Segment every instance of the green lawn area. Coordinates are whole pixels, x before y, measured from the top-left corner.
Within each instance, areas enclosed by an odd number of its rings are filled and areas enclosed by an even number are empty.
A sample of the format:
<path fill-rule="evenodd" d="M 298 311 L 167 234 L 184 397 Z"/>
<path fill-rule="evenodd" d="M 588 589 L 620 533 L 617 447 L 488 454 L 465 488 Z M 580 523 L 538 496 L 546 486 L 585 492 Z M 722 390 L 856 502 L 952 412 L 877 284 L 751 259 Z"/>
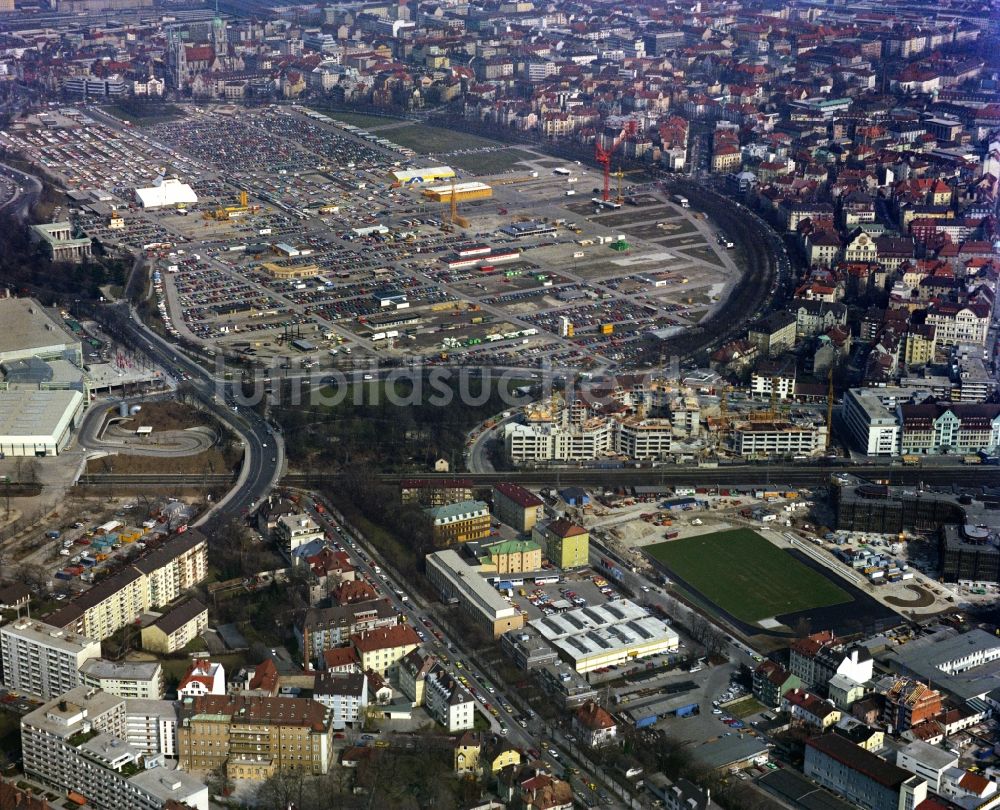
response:
<path fill-rule="evenodd" d="M 113 104 L 105 106 L 103 110 L 111 116 L 143 126 L 172 121 L 181 120 L 185 116 L 184 111 L 171 103 L 145 105 L 134 104 L 127 107 L 120 104 Z"/>
<path fill-rule="evenodd" d="M 809 568 L 753 531 L 746 529 L 737 529 L 660 543 L 645 549 L 649 554 L 666 565 L 688 584 L 722 609 L 738 619 L 751 623 L 778 615 L 850 602 L 850 595 L 821 574 Z"/>
<path fill-rule="evenodd" d="M 534 156 L 530 153 L 517 149 L 506 149 L 495 152 L 456 155 L 449 158 L 449 164 L 456 168 L 465 170 L 475 175 L 483 175 L 504 172 L 518 165 L 520 161 L 532 159 Z M 386 136 L 392 139 L 388 132 Z"/>
<path fill-rule="evenodd" d="M 480 148 L 496 146 L 497 142 L 474 135 L 420 124 L 414 124 L 409 126 L 396 128 L 386 131 L 383 136 L 392 142 L 420 153 L 450 152 L 454 150 Z"/>
<path fill-rule="evenodd" d="M 396 123 L 404 119 L 399 119 L 385 116 L 371 115 L 363 113 L 332 111 L 317 105 L 308 105 L 312 109 L 340 122 L 375 131 L 378 127 Z"/>

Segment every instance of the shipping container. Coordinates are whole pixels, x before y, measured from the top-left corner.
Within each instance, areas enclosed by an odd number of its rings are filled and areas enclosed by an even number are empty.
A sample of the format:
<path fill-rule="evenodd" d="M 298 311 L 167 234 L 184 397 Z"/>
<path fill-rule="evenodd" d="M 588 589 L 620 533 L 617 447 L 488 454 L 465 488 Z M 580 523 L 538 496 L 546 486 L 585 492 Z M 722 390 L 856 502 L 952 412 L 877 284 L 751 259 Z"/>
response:
<path fill-rule="evenodd" d="M 635 723 L 635 728 L 638 729 L 647 728 L 652 726 L 656 723 L 658 718 L 655 714 L 638 719 Z"/>

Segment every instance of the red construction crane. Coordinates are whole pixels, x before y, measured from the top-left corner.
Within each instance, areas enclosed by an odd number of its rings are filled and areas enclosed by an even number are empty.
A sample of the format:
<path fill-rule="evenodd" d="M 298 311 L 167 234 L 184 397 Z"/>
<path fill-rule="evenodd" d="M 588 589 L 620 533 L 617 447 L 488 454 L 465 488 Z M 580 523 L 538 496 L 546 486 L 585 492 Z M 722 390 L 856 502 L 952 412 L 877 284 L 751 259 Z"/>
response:
<path fill-rule="evenodd" d="M 595 159 L 603 167 L 603 200 L 607 202 L 610 198 L 610 171 L 611 157 L 626 138 L 635 134 L 637 130 L 637 122 L 633 120 L 628 120 L 608 150 L 602 147 L 599 138 L 595 143 Z"/>

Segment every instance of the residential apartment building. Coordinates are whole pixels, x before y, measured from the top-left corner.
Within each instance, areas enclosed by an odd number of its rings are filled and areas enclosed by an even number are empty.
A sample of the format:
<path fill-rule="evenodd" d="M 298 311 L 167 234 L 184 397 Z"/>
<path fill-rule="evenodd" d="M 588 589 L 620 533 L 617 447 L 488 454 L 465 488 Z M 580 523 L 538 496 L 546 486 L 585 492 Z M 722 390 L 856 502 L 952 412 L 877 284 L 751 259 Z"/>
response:
<path fill-rule="evenodd" d="M 224 767 L 230 778 L 262 781 L 279 772 L 299 769 L 312 776 L 326 774 L 334 761 L 332 711 L 313 699 L 270 697 L 252 697 L 236 695 L 196 697 L 182 702 L 178 732 L 178 757 L 181 767 L 192 773 L 208 773 Z"/>
<path fill-rule="evenodd" d="M 900 427 L 895 411 L 895 400 L 903 393 L 886 389 L 863 388 L 849 390 L 844 394 L 842 414 L 845 426 L 855 446 L 867 455 L 874 456 L 890 456 L 899 454 Z"/>
<path fill-rule="evenodd" d="M 675 425 L 673 419 L 629 417 L 613 423 L 614 443 L 615 452 L 637 460 L 658 460 L 668 457 L 675 448 Z"/>
<path fill-rule="evenodd" d="M 827 428 L 825 424 L 795 424 L 788 422 L 775 421 L 767 422 L 753 421 L 755 422 L 738 422 L 733 425 L 733 447 L 736 454 L 744 458 L 765 458 L 777 455 L 809 456 L 822 451 L 826 448 Z"/>
<path fill-rule="evenodd" d="M 804 772 L 807 777 L 836 793 L 863 810 L 912 810 L 927 798 L 928 786 L 924 780 L 890 763 L 837 734 L 828 734 L 807 740 L 805 748 Z"/>
<path fill-rule="evenodd" d="M 378 628 L 356 634 L 351 637 L 351 645 L 355 650 L 363 672 L 372 671 L 383 677 L 395 672 L 398 663 L 401 659 L 420 645 L 420 640 L 415 630 L 407 624 L 398 624 L 391 627 Z"/>
<path fill-rule="evenodd" d="M 334 729 L 341 730 L 348 726 L 364 721 L 364 714 L 369 702 L 368 689 L 368 679 L 364 674 L 353 672 L 338 672 L 327 670 L 317 674 L 312 698 L 322 704 L 330 710 L 332 724 Z"/>
<path fill-rule="evenodd" d="M 900 450 L 902 454 L 938 454 L 947 452 L 970 454 L 1000 446 L 1000 404 L 967 404 L 935 403 L 931 404 L 904 404 L 899 407 L 900 430 Z"/>
<path fill-rule="evenodd" d="M 546 549 L 546 556 L 551 563 L 562 569 L 576 568 L 589 564 L 589 534 L 586 529 L 564 518 L 558 518 L 547 523 L 536 527 L 533 533 L 533 539 Z"/>
<path fill-rule="evenodd" d="M 531 424 L 507 423 L 504 427 L 505 450 L 509 458 L 516 462 L 535 460 L 556 460 L 561 461 L 588 460 L 609 455 L 612 447 L 612 421 L 598 417 L 581 424 Z"/>
<path fill-rule="evenodd" d="M 483 501 L 468 500 L 452 504 L 447 504 L 429 509 L 428 513 L 431 519 L 434 543 L 438 547 L 444 547 L 459 543 L 484 539 L 490 536 L 491 526 L 491 518 L 488 506 Z"/>
<path fill-rule="evenodd" d="M 320 540 L 324 538 L 324 533 L 320 526 L 310 517 L 305 514 L 296 514 L 294 515 L 283 515 L 277 519 L 273 532 L 273 536 L 280 548 L 290 555 L 298 548 L 315 540 Z"/>
<path fill-rule="evenodd" d="M 544 504 L 540 498 L 523 487 L 509 482 L 501 482 L 494 486 L 492 496 L 494 514 L 497 519 L 521 532 L 530 532 L 539 519 L 544 516 Z"/>
<path fill-rule="evenodd" d="M 497 638 L 507 631 L 521 628 L 524 624 L 523 615 L 509 603 L 481 575 L 479 566 L 470 566 L 454 551 L 450 549 L 426 555 L 427 579 L 437 590 L 445 601 L 455 603 L 488 633 Z"/>
<path fill-rule="evenodd" d="M 755 699 L 763 705 L 769 708 L 775 709 L 779 707 L 783 696 L 790 690 L 795 689 L 801 686 L 801 682 L 799 678 L 791 674 L 779 664 L 766 658 L 754 669 L 752 681 L 752 693 Z"/>
<path fill-rule="evenodd" d="M 51 624 L 100 640 L 107 638 L 151 609 L 168 604 L 178 598 L 183 591 L 196 585 L 205 578 L 207 566 L 207 541 L 204 535 L 196 530 L 191 529 L 171 539 L 139 558 L 122 571 L 101 581 L 47 618 Z"/>
<path fill-rule="evenodd" d="M 0 627 L 0 652 L 3 668 L 3 681 L 8 689 L 18 691 L 47 700 L 65 693 L 81 684 L 80 668 L 86 661 L 100 658 L 101 642 L 42 622 L 24 618 Z"/>
<path fill-rule="evenodd" d="M 84 663 L 80 670 L 81 680 L 84 685 L 100 689 L 104 692 L 119 697 L 158 700 L 164 697 L 164 680 L 162 667 L 158 661 L 131 661 L 119 662 L 96 658 Z"/>
<path fill-rule="evenodd" d="M 888 678 L 886 684 L 879 684 L 879 690 L 884 696 L 883 723 L 895 733 L 899 734 L 939 714 L 942 709 L 942 694 L 928 685 L 910 678 Z"/>
<path fill-rule="evenodd" d="M 921 778 L 927 783 L 930 790 L 935 793 L 940 793 L 942 778 L 945 772 L 950 769 L 958 766 L 959 757 L 956 753 L 922 741 L 916 740 L 897 751 L 896 765 L 901 768 Z"/>
<path fill-rule="evenodd" d="M 520 540 L 508 540 L 485 546 L 487 556 L 485 564 L 491 567 L 499 574 L 530 572 L 542 570 L 542 550 L 540 545 L 532 541 Z"/>
<path fill-rule="evenodd" d="M 405 479 L 400 483 L 401 499 L 402 503 L 418 503 L 427 507 L 439 506 L 473 499 L 473 488 L 471 479 Z"/>
<path fill-rule="evenodd" d="M 427 674 L 424 683 L 424 704 L 428 713 L 450 733 L 474 729 L 475 703 L 470 693 L 441 664 L 436 663 Z"/>
<path fill-rule="evenodd" d="M 130 698 L 125 700 L 126 706 L 126 737 L 128 744 L 143 754 L 159 754 L 176 760 L 177 754 L 177 732 L 179 720 L 180 702 L 156 699 Z"/>
<path fill-rule="evenodd" d="M 399 615 L 392 606 L 380 599 L 322 608 L 312 608 L 306 612 L 301 628 L 296 628 L 299 638 L 304 660 L 318 665 L 325 651 L 348 644 L 352 635 L 367 631 L 395 626 L 399 621 Z"/>
<path fill-rule="evenodd" d="M 784 694 L 781 703 L 782 708 L 794 722 L 805 725 L 820 731 L 824 731 L 838 722 L 842 717 L 841 711 L 830 702 L 800 688 L 793 688 Z"/>
<path fill-rule="evenodd" d="M 937 347 L 952 346 L 964 343 L 984 345 L 989 327 L 990 311 L 986 304 L 957 304 L 943 303 L 932 306 L 927 312 L 926 323 L 935 328 L 935 339 Z"/>
<path fill-rule="evenodd" d="M 200 657 L 194 659 L 185 674 L 181 678 L 177 687 L 177 694 L 179 699 L 190 698 L 208 695 L 226 695 L 227 688 L 225 670 L 222 664 L 211 662 L 208 658 Z"/>
<path fill-rule="evenodd" d="M 196 599 L 190 599 L 171 609 L 141 631 L 142 647 L 146 650 L 168 654 L 181 650 L 208 628 L 208 608 Z"/>
<path fill-rule="evenodd" d="M 22 717 L 21 738 L 25 774 L 77 803 L 105 810 L 161 810 L 170 800 L 200 810 L 209 810 L 208 787 L 192 774 L 173 769 L 164 758 L 152 760 L 127 742 L 127 719 L 126 700 L 81 685 Z"/>
<path fill-rule="evenodd" d="M 796 318 L 794 314 L 787 312 L 773 312 L 764 318 L 752 324 L 748 330 L 748 341 L 757 347 L 759 354 L 763 357 L 774 358 L 793 347 L 796 339 Z"/>

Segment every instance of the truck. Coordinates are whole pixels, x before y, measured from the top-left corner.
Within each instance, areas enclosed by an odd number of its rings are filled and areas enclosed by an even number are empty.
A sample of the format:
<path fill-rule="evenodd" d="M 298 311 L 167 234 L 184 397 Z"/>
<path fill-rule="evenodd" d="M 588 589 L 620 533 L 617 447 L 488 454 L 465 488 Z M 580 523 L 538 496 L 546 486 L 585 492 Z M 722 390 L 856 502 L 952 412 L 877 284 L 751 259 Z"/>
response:
<path fill-rule="evenodd" d="M 920 457 L 916 455 L 903 455 L 902 460 L 903 464 L 909 466 L 919 465 L 920 461 Z"/>
<path fill-rule="evenodd" d="M 570 189 L 565 192 L 565 196 L 569 197 L 570 196 L 574 196 L 576 195 L 576 191 L 574 189 Z"/>
<path fill-rule="evenodd" d="M 676 193 L 673 197 L 673 201 L 675 202 L 683 208 L 688 208 L 690 207 L 688 199 L 682 195 Z"/>

